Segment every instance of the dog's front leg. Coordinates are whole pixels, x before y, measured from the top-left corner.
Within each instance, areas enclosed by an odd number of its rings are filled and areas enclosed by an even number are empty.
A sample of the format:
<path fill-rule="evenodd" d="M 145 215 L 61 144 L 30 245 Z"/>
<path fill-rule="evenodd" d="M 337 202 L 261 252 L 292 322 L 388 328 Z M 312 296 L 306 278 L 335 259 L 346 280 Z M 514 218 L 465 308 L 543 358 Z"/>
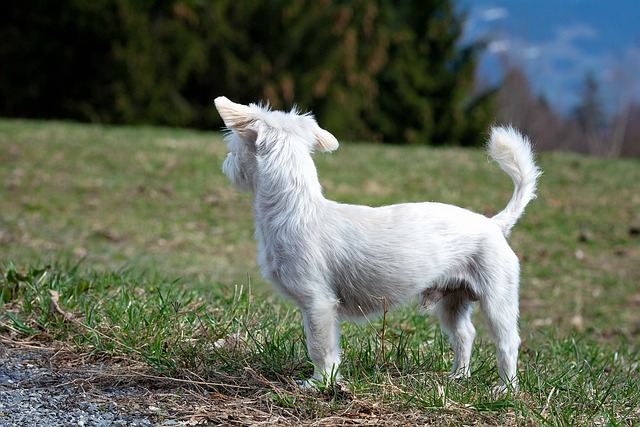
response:
<path fill-rule="evenodd" d="M 327 385 L 340 379 L 340 375 L 338 371 L 340 363 L 340 323 L 337 311 L 338 301 L 324 298 L 308 302 L 301 306 L 307 343 L 308 354 L 314 366 L 314 373 L 312 377 L 301 384 L 304 388 L 316 388 L 323 385 Z"/>

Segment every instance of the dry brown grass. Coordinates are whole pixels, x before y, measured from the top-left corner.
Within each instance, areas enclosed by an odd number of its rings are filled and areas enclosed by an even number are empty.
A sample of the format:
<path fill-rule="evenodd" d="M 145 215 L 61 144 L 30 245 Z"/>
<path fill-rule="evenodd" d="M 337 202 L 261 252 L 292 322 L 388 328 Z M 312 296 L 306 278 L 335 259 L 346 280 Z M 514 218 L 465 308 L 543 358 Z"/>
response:
<path fill-rule="evenodd" d="M 327 394 L 306 392 L 267 380 L 248 366 L 242 378 L 235 378 L 226 383 L 214 383 L 199 379 L 174 378 L 156 375 L 146 364 L 127 357 L 104 359 L 88 353 L 80 353 L 65 343 L 43 342 L 41 338 L 25 340 L 13 340 L 0 335 L 2 361 L 11 359 L 50 370 L 59 381 L 49 380 L 48 386 L 64 386 L 90 397 L 92 402 L 100 406 L 108 407 L 114 402 L 122 413 L 145 416 L 159 423 L 170 419 L 186 425 L 279 426 L 452 426 L 463 425 L 488 426 L 535 425 L 516 420 L 516 414 L 502 414 L 498 416 L 490 412 L 483 413 L 472 406 L 451 402 L 445 407 L 424 411 L 386 407 L 372 397 L 360 398 L 346 388 Z M 278 395 L 300 401 L 311 400 L 318 413 L 332 413 L 332 415 L 313 418 L 293 407 L 284 407 L 273 400 Z M 338 412 L 332 409 L 337 394 L 342 406 Z M 117 397 L 113 397 L 114 389 L 123 392 Z M 108 389 L 109 397 L 104 396 Z"/>

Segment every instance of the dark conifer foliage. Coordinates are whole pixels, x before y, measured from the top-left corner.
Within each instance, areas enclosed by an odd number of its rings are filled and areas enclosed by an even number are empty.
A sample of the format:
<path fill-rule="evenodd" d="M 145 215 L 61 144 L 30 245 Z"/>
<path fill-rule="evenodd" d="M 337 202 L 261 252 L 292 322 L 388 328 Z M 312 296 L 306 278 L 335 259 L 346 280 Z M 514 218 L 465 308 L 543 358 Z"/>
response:
<path fill-rule="evenodd" d="M 449 0 L 350 0 L 210 0 L 70 0 L 62 2 L 9 0 L 3 4 L 0 27 L 0 115 L 13 117 L 60 118 L 104 123 L 155 124 L 217 129 L 222 125 L 211 103 L 216 96 L 225 95 L 239 102 L 268 101 L 276 108 L 290 108 L 294 103 L 304 110 L 312 110 L 323 126 L 341 138 L 403 143 L 476 145 L 482 142 L 482 134 L 494 116 L 494 93 L 473 94 L 475 68 L 480 45 L 460 46 L 464 18 Z"/>

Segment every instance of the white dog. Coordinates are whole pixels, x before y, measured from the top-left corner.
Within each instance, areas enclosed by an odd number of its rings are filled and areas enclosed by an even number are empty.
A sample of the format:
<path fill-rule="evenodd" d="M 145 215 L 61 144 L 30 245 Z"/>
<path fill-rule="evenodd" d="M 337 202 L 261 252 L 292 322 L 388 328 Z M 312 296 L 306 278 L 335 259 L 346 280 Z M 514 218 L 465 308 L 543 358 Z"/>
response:
<path fill-rule="evenodd" d="M 505 209 L 494 217 L 489 218 L 455 206 L 437 203 L 411 203 L 377 207 L 342 204 L 324 198 L 311 155 L 314 150 L 331 151 L 338 148 L 338 142 L 332 134 L 320 128 L 312 115 L 277 111 L 253 104 L 247 106 L 234 103 L 224 97 L 218 97 L 214 103 L 229 131 L 226 140 L 230 150 L 222 170 L 238 189 L 252 192 L 256 239 L 258 243 L 258 260 L 264 276 L 279 291 L 297 304 L 302 312 L 309 356 L 315 367 L 314 376 L 303 384 L 313 386 L 337 379 L 340 360 L 340 321 L 355 320 L 383 311 L 384 304 L 391 308 L 419 298 L 424 309 L 435 308 L 443 329 L 449 336 L 454 352 L 452 376 L 470 376 L 470 358 L 475 331 L 470 319 L 473 302 L 478 301 L 496 346 L 500 389 L 517 385 L 516 369 L 519 343 L 518 318 L 519 261 L 505 239 L 534 195 L 539 174 L 528 140 L 511 127 L 496 127 L 492 129 L 488 147 L 489 154 L 513 180 L 515 190 Z"/>

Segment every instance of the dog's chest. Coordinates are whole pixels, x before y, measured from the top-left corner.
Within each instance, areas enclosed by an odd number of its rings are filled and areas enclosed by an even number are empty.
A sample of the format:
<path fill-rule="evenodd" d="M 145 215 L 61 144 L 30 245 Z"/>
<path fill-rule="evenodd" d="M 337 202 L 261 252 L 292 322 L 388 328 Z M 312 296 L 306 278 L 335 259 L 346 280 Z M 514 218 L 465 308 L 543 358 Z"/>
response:
<path fill-rule="evenodd" d="M 274 228 L 272 224 L 256 221 L 255 237 L 257 241 L 258 257 L 258 263 L 262 270 L 263 276 L 275 284 L 280 285 L 286 282 L 287 276 L 300 268 L 297 265 L 301 262 L 295 257 L 300 254 L 303 249 L 301 242 L 303 241 L 301 236 L 297 236 L 293 231 L 286 228 Z"/>

